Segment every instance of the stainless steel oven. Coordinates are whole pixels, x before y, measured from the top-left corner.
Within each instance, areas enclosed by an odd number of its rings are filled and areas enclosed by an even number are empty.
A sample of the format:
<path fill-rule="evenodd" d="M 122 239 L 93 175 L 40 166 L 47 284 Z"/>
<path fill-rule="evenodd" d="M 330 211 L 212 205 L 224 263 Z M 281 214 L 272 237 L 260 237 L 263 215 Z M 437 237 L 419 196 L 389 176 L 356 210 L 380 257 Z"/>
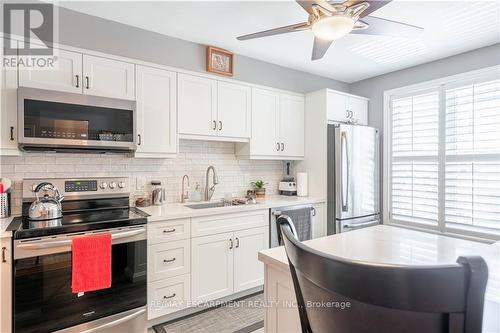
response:
<path fill-rule="evenodd" d="M 136 149 L 135 112 L 135 102 L 131 101 L 38 89 L 22 87 L 18 89 L 18 120 L 19 124 L 18 139 L 20 147 L 24 150 L 65 150 L 108 151 L 130 151 Z"/>
<path fill-rule="evenodd" d="M 148 215 L 134 207 L 129 206 L 130 199 L 128 178 L 102 177 L 101 178 L 57 179 L 24 179 L 22 185 L 23 195 L 22 216 L 14 217 L 8 229 L 13 232 L 13 255 L 14 259 L 13 286 L 13 323 L 15 333 L 84 332 L 107 332 L 145 332 L 147 323 L 147 235 L 146 228 Z M 110 288 L 82 293 L 73 293 L 71 288 L 72 278 L 72 243 L 74 238 L 102 233 L 111 234 L 112 239 L 111 254 L 111 269 L 112 279 Z M 39 185 L 48 183 L 58 190 L 64 197 L 62 204 L 62 216 L 47 220 L 32 220 L 28 212 L 35 195 L 34 191 Z"/>
<path fill-rule="evenodd" d="M 55 236 L 14 240 L 14 332 L 19 333 L 28 333 L 61 331 L 66 332 L 133 332 L 139 328 L 143 331 L 146 326 L 146 297 L 147 281 L 146 228 L 144 225 L 110 229 L 84 233 L 66 234 Z M 71 290 L 72 257 L 71 248 L 72 238 L 87 234 L 98 234 L 101 233 L 112 233 L 112 288 L 85 293 L 73 294 Z"/>

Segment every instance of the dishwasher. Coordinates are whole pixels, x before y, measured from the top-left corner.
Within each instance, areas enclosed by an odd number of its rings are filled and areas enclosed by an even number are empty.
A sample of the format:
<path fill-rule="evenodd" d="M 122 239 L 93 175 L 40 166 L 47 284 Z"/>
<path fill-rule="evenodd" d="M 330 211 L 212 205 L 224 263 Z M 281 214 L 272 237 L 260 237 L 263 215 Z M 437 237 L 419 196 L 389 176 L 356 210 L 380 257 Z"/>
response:
<path fill-rule="evenodd" d="M 298 205 L 275 208 L 271 209 L 270 220 L 270 248 L 282 245 L 281 238 L 277 223 L 279 216 L 286 215 L 291 218 L 298 235 L 300 241 L 308 240 L 312 238 L 312 219 L 316 212 L 312 205 L 308 204 L 303 205 Z"/>

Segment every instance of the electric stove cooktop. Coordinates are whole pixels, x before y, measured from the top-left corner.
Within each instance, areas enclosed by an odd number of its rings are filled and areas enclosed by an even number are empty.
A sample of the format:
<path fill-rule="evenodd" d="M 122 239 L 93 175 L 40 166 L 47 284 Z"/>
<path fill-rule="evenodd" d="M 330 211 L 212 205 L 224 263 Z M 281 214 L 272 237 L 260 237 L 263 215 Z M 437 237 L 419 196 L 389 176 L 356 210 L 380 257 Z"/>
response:
<path fill-rule="evenodd" d="M 8 230 L 14 231 L 14 239 L 19 239 L 32 238 L 63 234 L 74 233 L 136 225 L 146 224 L 148 214 L 145 213 L 133 207 L 122 208 L 68 212 L 63 212 L 63 216 L 58 219 L 35 221 L 31 220 L 26 216 L 14 218 Z"/>

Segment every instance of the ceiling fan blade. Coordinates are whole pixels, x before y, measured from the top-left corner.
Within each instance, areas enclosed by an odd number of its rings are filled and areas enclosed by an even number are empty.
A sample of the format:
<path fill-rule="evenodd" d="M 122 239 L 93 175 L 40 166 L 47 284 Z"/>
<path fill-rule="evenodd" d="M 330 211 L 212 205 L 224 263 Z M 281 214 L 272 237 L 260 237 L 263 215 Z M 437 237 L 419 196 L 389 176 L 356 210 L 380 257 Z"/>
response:
<path fill-rule="evenodd" d="M 373 1 L 353 0 L 348 0 L 343 3 L 343 6 L 350 7 L 357 4 L 365 2 L 369 2 L 369 7 L 360 14 L 360 18 L 366 17 L 380 8 L 386 5 L 392 1 L 393 0 L 383 0 L 381 1 L 377 0 Z"/>
<path fill-rule="evenodd" d="M 255 33 L 245 35 L 237 37 L 238 40 L 246 40 L 258 38 L 275 35 L 293 32 L 301 31 L 309 29 L 309 27 L 308 22 L 302 22 L 304 23 L 300 23 L 282 27 L 277 28 L 263 31 Z"/>
<path fill-rule="evenodd" d="M 423 28 L 399 22 L 384 19 L 371 16 L 363 18 L 362 22 L 369 24 L 369 27 L 365 29 L 355 29 L 351 31 L 351 34 L 382 35 L 397 37 L 417 37 L 423 32 Z"/>
<path fill-rule="evenodd" d="M 310 14 L 313 14 L 313 5 L 318 5 L 331 12 L 335 11 L 335 10 L 327 1 L 317 0 L 296 0 L 297 3 L 305 10 Z"/>
<path fill-rule="evenodd" d="M 331 40 L 326 40 L 315 37 L 314 39 L 312 55 L 312 60 L 317 60 L 322 58 L 325 54 L 329 48 L 333 41 Z"/>

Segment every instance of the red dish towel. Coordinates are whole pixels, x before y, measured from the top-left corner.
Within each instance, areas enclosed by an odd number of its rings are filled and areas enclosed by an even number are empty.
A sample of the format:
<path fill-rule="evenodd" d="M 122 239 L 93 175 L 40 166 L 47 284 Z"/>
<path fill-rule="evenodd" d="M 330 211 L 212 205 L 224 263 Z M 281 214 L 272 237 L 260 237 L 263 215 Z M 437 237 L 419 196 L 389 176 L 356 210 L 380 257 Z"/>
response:
<path fill-rule="evenodd" d="M 98 235 L 81 237 L 77 237 L 72 240 L 72 292 L 75 293 L 92 291 L 109 288 L 111 287 L 111 255 L 112 239 L 111 234 Z"/>

